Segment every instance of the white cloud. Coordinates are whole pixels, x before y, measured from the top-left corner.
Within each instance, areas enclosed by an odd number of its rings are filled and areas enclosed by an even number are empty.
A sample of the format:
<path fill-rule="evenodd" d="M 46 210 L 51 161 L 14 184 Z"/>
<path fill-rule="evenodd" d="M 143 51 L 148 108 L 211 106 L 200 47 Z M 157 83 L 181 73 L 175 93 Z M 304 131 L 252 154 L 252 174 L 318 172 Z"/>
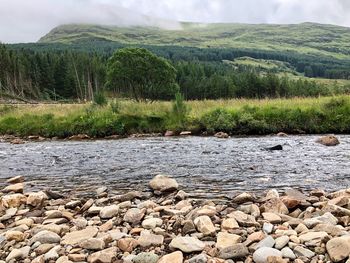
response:
<path fill-rule="evenodd" d="M 297 23 L 306 21 L 336 24 L 350 26 L 350 1 L 346 0 L 0 0 L 0 40 L 4 42 L 21 42 L 36 41 L 51 29 L 59 24 L 72 23 L 89 23 L 126 25 L 131 24 L 154 24 L 155 20 L 145 18 L 142 14 L 152 17 L 158 17 L 169 21 L 173 20 L 207 22 L 229 22 L 252 23 Z M 162 25 L 169 27 L 176 27 L 176 23 L 162 21 Z"/>

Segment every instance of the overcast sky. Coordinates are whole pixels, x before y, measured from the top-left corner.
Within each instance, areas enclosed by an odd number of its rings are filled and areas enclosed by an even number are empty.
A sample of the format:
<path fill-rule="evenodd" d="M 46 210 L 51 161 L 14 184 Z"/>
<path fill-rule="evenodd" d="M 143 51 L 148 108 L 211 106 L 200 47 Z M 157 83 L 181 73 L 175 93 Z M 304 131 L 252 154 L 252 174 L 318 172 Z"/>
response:
<path fill-rule="evenodd" d="M 164 21 L 160 24 L 154 20 L 146 19 L 143 15 L 171 20 L 206 22 L 230 22 L 253 23 L 297 23 L 306 21 L 350 26 L 350 0 L 0 0 L 0 41 L 7 43 L 34 42 L 57 25 L 71 23 L 91 23 L 125 25 L 151 24 L 171 28 L 177 28 L 177 24 Z"/>

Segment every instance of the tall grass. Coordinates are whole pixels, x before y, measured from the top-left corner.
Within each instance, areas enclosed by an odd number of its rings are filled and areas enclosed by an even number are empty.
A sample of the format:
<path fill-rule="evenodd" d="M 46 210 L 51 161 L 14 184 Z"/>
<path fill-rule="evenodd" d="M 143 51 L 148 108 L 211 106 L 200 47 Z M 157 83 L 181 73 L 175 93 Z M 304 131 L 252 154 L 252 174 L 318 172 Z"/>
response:
<path fill-rule="evenodd" d="M 171 102 L 137 103 L 133 101 L 123 100 L 112 102 L 108 105 L 97 107 L 91 104 L 69 104 L 0 106 L 0 134 L 12 134 L 20 136 L 37 135 L 48 137 L 58 136 L 62 138 L 81 133 L 87 134 L 93 137 L 102 137 L 117 134 L 164 132 L 168 129 L 175 129 L 190 130 L 197 135 L 203 132 L 211 134 L 220 131 L 224 131 L 231 134 L 268 134 L 282 131 L 290 133 L 350 133 L 350 96 L 282 99 L 248 100 L 244 99 L 208 101 L 189 101 L 183 105 L 178 101 L 181 108 L 177 113 L 181 113 L 180 119 L 174 110 L 177 104 Z"/>

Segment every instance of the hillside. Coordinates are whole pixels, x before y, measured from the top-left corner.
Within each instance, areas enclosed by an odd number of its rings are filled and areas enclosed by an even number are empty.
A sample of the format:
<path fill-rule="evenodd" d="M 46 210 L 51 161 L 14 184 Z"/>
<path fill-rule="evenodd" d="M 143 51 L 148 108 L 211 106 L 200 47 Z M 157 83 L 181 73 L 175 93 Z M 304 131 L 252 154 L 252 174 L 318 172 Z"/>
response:
<path fill-rule="evenodd" d="M 273 51 L 292 51 L 303 54 L 308 54 L 319 55 L 341 59 L 350 59 L 350 28 L 331 25 L 327 25 L 311 23 L 306 23 L 291 25 L 275 25 L 261 24 L 257 25 L 249 24 L 209 24 L 181 23 L 183 30 L 169 30 L 152 27 L 125 27 L 94 25 L 80 25 L 76 24 L 64 25 L 55 28 L 50 32 L 39 40 L 40 43 L 75 43 L 88 40 L 98 40 L 116 42 L 129 45 L 169 45 L 206 48 L 242 48 Z"/>

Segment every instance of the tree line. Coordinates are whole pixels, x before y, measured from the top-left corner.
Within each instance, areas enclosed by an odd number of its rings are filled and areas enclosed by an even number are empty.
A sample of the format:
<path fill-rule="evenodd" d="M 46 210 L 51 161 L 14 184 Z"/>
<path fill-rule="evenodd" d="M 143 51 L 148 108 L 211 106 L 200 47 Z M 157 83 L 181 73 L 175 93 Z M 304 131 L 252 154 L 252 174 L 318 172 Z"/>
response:
<path fill-rule="evenodd" d="M 111 62 L 109 53 L 96 50 L 84 51 L 77 49 L 70 50 L 46 44 L 39 49 L 16 48 L 0 45 L 0 95 L 41 100 L 92 100 L 95 93 L 104 90 L 117 93 L 137 100 L 142 99 L 160 100 L 171 99 L 176 90 L 180 90 L 186 99 L 253 98 L 276 97 L 310 96 L 327 95 L 346 92 L 345 90 L 328 88 L 313 81 L 303 80 L 292 80 L 285 76 L 279 76 L 272 73 L 262 74 L 253 70 L 234 68 L 230 65 L 223 63 L 221 59 L 229 59 L 223 52 L 218 49 L 216 53 L 199 52 L 199 49 L 189 49 L 185 48 L 180 53 L 181 47 L 165 49 L 160 48 L 156 51 L 149 49 L 164 58 L 158 60 L 154 54 L 146 57 L 150 60 L 146 63 L 153 71 L 147 70 L 140 74 L 130 74 L 139 78 L 140 87 L 136 87 L 136 82 L 132 85 L 121 78 L 127 75 L 126 64 L 119 67 Z M 170 74 L 176 81 L 176 87 L 162 76 Z M 150 85 L 150 75 L 154 80 L 158 76 L 157 85 Z M 159 65 L 157 72 L 152 65 Z M 188 51 L 193 57 L 186 56 Z M 133 70 L 140 61 L 132 66 Z M 161 70 L 169 66 L 167 71 Z M 142 57 L 145 52 L 141 52 Z M 125 63 L 130 60 L 125 59 Z M 145 92 L 146 88 L 150 92 Z M 123 54 L 127 56 L 131 54 Z"/>

